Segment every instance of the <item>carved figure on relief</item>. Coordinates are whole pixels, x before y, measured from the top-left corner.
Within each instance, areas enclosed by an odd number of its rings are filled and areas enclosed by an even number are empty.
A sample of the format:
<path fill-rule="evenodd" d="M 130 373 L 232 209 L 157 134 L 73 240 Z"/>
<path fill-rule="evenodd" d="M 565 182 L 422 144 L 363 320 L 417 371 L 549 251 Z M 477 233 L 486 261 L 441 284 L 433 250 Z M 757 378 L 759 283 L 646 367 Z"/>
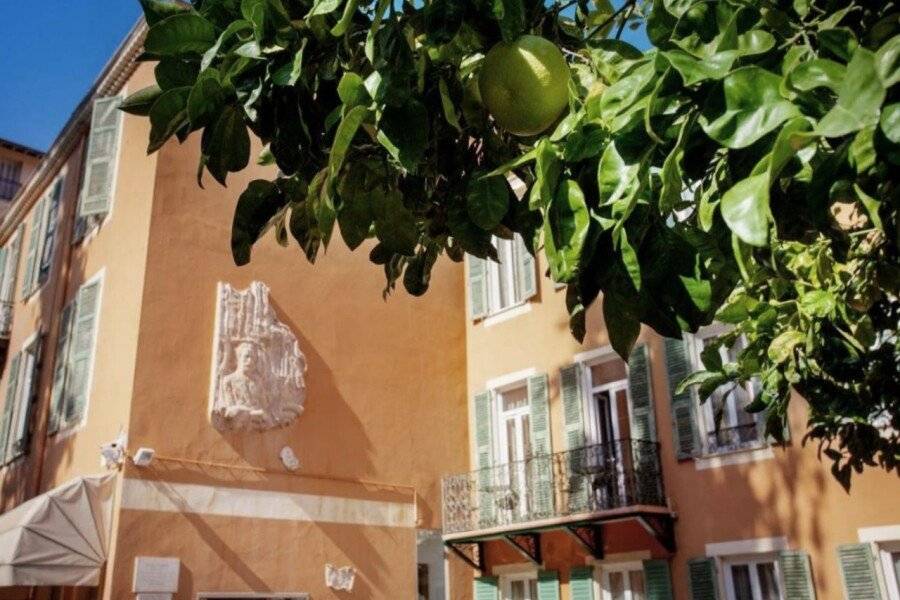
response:
<path fill-rule="evenodd" d="M 217 307 L 210 392 L 210 418 L 213 426 L 222 431 L 260 431 L 285 426 L 294 421 L 302 412 L 306 391 L 305 381 L 306 361 L 295 335 L 288 326 L 277 317 L 269 299 L 269 289 L 263 282 L 255 281 L 245 290 L 234 289 L 230 284 L 220 282 L 217 291 Z"/>

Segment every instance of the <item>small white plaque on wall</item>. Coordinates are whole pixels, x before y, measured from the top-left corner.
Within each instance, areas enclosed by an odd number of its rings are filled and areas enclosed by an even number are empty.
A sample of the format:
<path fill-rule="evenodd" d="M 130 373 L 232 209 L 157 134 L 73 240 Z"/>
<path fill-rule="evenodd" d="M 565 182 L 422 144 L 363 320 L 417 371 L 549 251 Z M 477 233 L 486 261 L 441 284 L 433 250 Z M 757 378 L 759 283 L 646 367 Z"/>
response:
<path fill-rule="evenodd" d="M 135 558 L 133 586 L 133 591 L 142 594 L 141 600 L 163 600 L 167 594 L 174 594 L 178 589 L 180 566 L 180 559 L 172 557 L 151 557 L 141 556 Z M 158 598 L 156 594 L 163 594 Z M 164 599 L 169 600 L 170 596 Z"/>

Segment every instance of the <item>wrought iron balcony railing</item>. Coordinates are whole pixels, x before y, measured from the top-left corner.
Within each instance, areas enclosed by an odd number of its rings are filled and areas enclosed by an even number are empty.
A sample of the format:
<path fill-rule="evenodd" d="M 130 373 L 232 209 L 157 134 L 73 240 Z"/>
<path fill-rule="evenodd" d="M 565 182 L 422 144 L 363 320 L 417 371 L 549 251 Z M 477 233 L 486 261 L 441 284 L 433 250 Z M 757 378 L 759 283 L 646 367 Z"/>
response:
<path fill-rule="evenodd" d="M 660 467 L 658 444 L 651 441 L 626 439 L 532 458 L 445 477 L 443 483 L 443 506 L 444 534 L 470 532 L 539 521 L 595 513 L 636 506 L 666 506 Z"/>
<path fill-rule="evenodd" d="M 11 331 L 13 316 L 13 302 L 0 300 L 0 338 L 8 338 Z"/>

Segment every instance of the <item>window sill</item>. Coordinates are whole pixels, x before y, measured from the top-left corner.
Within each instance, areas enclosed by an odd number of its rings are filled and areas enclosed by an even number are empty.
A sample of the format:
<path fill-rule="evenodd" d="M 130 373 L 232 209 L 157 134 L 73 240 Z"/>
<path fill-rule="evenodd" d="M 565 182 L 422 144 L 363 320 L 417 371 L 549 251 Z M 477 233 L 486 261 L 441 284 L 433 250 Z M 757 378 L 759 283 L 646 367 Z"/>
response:
<path fill-rule="evenodd" d="M 485 327 L 489 327 L 527 313 L 531 311 L 531 301 L 524 301 L 510 306 L 490 314 L 480 321 Z"/>
<path fill-rule="evenodd" d="M 745 464 L 754 462 L 758 462 L 774 458 L 774 453 L 770 445 L 756 445 L 751 447 L 737 449 L 718 452 L 713 454 L 707 454 L 694 459 L 696 471 L 722 467 L 732 465 Z"/>

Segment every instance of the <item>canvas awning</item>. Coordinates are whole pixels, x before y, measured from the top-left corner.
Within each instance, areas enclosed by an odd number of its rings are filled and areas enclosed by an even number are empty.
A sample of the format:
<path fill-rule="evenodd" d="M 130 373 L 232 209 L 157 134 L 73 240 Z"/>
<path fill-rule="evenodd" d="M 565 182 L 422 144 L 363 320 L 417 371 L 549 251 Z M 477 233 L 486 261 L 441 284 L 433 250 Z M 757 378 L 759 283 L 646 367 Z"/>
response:
<path fill-rule="evenodd" d="M 0 586 L 96 586 L 99 582 L 100 571 L 106 559 L 115 473 L 77 478 L 26 502 L 0 516 Z"/>

